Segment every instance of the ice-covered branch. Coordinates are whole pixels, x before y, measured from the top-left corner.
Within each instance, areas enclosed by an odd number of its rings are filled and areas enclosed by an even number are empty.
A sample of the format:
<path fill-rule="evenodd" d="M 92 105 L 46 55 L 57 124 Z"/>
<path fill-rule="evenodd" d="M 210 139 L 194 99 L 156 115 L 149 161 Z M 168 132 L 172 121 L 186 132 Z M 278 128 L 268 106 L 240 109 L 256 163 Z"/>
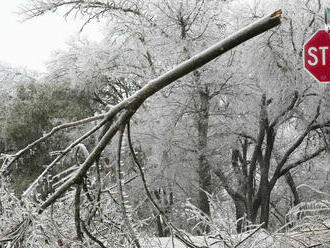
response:
<path fill-rule="evenodd" d="M 121 126 L 126 124 L 136 111 L 143 103 L 148 98 L 176 80 L 197 69 L 233 48 L 246 41 L 280 24 L 281 22 L 281 9 L 271 14 L 242 29 L 225 39 L 219 42 L 207 49 L 192 57 L 186 61 L 178 65 L 171 70 L 146 84 L 143 88 L 130 97 L 113 107 L 109 112 L 105 114 L 105 119 L 101 122 L 103 123 L 114 118 L 120 111 L 125 109 L 117 121 L 113 124 L 93 150 L 74 176 L 65 183 L 46 201 L 42 205 L 40 210 L 41 212 L 50 205 L 73 185 L 77 183 L 86 173 L 95 160 L 101 153 L 109 142 L 118 131 Z"/>
<path fill-rule="evenodd" d="M 55 127 L 49 132 L 45 134 L 41 137 L 25 147 L 16 153 L 12 155 L 5 155 L 11 157 L 10 161 L 2 168 L 1 167 L 1 172 L 2 172 L 9 167 L 25 153 L 29 151 L 33 148 L 38 144 L 44 141 L 49 138 L 57 132 L 61 130 L 78 126 L 94 121 L 99 120 L 104 118 L 104 115 L 98 115 L 96 116 L 90 117 L 79 120 L 74 122 L 66 123 L 59 125 Z M 92 129 L 93 131 L 88 133 L 88 136 L 92 134 L 93 132 L 98 131 L 96 130 L 102 126 L 100 125 L 99 125 Z"/>

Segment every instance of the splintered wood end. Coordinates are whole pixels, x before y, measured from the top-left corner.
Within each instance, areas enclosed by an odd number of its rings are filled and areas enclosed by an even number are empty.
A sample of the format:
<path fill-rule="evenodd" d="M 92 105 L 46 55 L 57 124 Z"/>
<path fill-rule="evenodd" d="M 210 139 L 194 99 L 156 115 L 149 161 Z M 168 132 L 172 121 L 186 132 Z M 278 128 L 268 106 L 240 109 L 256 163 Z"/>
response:
<path fill-rule="evenodd" d="M 270 15 L 271 18 L 277 17 L 281 18 L 282 10 L 280 9 L 278 10 L 277 10 Z"/>

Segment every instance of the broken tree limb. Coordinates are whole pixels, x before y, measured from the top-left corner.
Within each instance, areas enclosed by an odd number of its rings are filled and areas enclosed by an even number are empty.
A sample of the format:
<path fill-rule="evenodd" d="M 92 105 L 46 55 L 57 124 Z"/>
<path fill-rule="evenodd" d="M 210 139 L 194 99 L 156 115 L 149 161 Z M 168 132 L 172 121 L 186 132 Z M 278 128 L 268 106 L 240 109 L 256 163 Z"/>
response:
<path fill-rule="evenodd" d="M 153 80 L 152 80 L 140 90 L 130 97 L 118 104 L 113 110 L 106 114 L 112 116 L 112 112 L 128 107 L 136 101 L 143 101 L 152 95 L 173 82 L 178 79 L 197 69 L 233 48 L 258 35 L 280 24 L 282 11 L 278 9 L 277 11 L 242 29 L 207 49 L 183 62 L 164 74 Z"/>
<path fill-rule="evenodd" d="M 282 11 L 278 10 L 271 14 L 255 22 L 233 34 L 227 38 L 219 42 L 175 67 L 171 70 L 146 84 L 143 88 L 130 97 L 113 107 L 110 111 L 105 114 L 105 118 L 102 122 L 113 119 L 118 113 L 125 109 L 118 120 L 113 124 L 93 150 L 74 176 L 61 186 L 56 192 L 41 205 L 39 213 L 42 212 L 73 185 L 77 183 L 86 173 L 95 161 L 95 159 L 104 149 L 109 142 L 118 131 L 122 125 L 125 125 L 134 114 L 137 109 L 142 105 L 144 101 L 154 94 L 178 79 L 199 68 L 214 59 L 235 47 L 256 36 L 280 24 Z"/>
<path fill-rule="evenodd" d="M 89 168 L 92 166 L 96 159 L 101 153 L 112 138 L 118 131 L 123 124 L 128 122 L 130 118 L 135 112 L 125 111 L 113 125 L 109 129 L 87 158 L 85 161 L 73 176 L 56 190 L 54 194 L 49 197 L 40 207 L 39 213 L 41 213 L 59 197 L 65 192 L 72 186 L 82 180 L 85 176 Z"/>

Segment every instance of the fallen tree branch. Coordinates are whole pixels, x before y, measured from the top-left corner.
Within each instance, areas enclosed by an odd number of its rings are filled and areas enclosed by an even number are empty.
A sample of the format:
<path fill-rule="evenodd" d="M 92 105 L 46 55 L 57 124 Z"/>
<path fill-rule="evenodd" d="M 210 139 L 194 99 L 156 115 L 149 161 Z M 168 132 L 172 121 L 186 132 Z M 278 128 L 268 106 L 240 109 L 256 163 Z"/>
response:
<path fill-rule="evenodd" d="M 39 176 L 29 187 L 22 195 L 22 198 L 24 198 L 35 188 L 37 184 L 53 167 L 67 154 L 75 147 L 81 143 L 84 140 L 94 133 L 106 123 L 108 121 L 104 118 L 100 123 L 93 128 L 82 136 L 77 139 L 72 143 L 55 158 Z M 7 168 L 8 168 L 8 165 L 2 168 L 0 174 Z"/>
<path fill-rule="evenodd" d="M 112 138 L 117 132 L 120 126 L 127 122 L 128 120 L 135 112 L 125 111 L 114 124 L 115 125 L 111 126 L 93 150 L 89 155 L 85 161 L 77 171 L 75 175 L 74 175 L 55 191 L 55 193 L 48 198 L 40 207 L 39 213 L 41 213 L 59 197 L 65 192 L 72 186 L 77 183 L 84 178 L 87 172 L 90 167 L 94 163 L 96 159 L 101 153 Z"/>
<path fill-rule="evenodd" d="M 253 23 L 207 49 L 175 67 L 171 70 L 146 84 L 143 88 L 130 97 L 121 102 L 115 106 L 108 112 L 105 115 L 105 117 L 101 123 L 111 120 L 122 110 L 125 110 L 118 119 L 109 129 L 90 154 L 74 176 L 66 182 L 49 198 L 41 205 L 39 213 L 42 212 L 73 185 L 77 183 L 80 179 L 84 177 L 87 171 L 104 149 L 108 143 L 118 131 L 121 126 L 126 124 L 136 111 L 143 103 L 147 99 L 151 96 L 176 80 L 197 69 L 224 53 L 244 42 L 280 24 L 282 11 L 279 10 Z"/>

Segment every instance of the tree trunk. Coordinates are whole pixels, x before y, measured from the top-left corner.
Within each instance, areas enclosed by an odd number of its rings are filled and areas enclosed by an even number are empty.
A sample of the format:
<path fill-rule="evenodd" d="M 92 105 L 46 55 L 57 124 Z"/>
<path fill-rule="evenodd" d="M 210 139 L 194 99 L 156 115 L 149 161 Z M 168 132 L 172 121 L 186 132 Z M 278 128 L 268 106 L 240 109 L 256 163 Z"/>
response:
<path fill-rule="evenodd" d="M 239 199 L 234 199 L 235 208 L 236 216 L 237 223 L 236 226 L 237 233 L 242 233 L 244 230 L 244 217 L 245 219 L 246 210 L 245 203 Z"/>
<path fill-rule="evenodd" d="M 294 203 L 293 201 L 294 206 L 298 205 L 300 202 L 299 194 L 298 193 L 295 182 L 294 181 L 290 171 L 286 173 L 285 176 L 286 181 L 290 188 L 293 196 L 294 198 Z"/>
<path fill-rule="evenodd" d="M 325 128 L 325 138 L 327 142 L 327 155 L 328 171 L 326 177 L 327 182 L 329 180 L 330 170 L 330 128 Z M 325 100 L 326 98 L 325 105 L 325 109 L 327 109 L 327 113 L 326 114 L 325 119 L 329 119 L 330 115 L 329 111 L 330 105 L 330 86 L 328 83 L 325 88 L 324 95 Z"/>
<path fill-rule="evenodd" d="M 264 156 L 261 159 L 260 165 L 261 169 L 261 178 L 260 182 L 259 189 L 261 192 L 261 206 L 260 223 L 263 223 L 263 226 L 266 230 L 268 227 L 269 218 L 270 204 L 270 198 L 271 190 L 269 180 L 269 172 L 272 155 L 276 134 L 276 133 L 271 125 L 270 127 L 268 121 L 268 116 L 266 116 L 265 123 L 266 121 L 267 130 L 266 147 Z"/>
<path fill-rule="evenodd" d="M 198 146 L 198 165 L 199 187 L 199 200 L 198 205 L 203 214 L 210 216 L 210 206 L 208 196 L 211 192 L 211 174 L 210 167 L 209 163 L 207 159 L 207 142 L 208 136 L 209 114 L 209 96 L 208 89 L 205 89 L 205 91 L 199 90 L 200 106 L 197 119 Z M 209 232 L 209 227 L 207 227 L 202 231 Z"/>
<path fill-rule="evenodd" d="M 270 196 L 270 192 L 271 193 L 268 180 L 263 180 L 260 182 L 261 198 L 261 204 L 260 223 L 263 223 L 263 228 L 267 229 L 268 228 L 269 216 Z"/>

